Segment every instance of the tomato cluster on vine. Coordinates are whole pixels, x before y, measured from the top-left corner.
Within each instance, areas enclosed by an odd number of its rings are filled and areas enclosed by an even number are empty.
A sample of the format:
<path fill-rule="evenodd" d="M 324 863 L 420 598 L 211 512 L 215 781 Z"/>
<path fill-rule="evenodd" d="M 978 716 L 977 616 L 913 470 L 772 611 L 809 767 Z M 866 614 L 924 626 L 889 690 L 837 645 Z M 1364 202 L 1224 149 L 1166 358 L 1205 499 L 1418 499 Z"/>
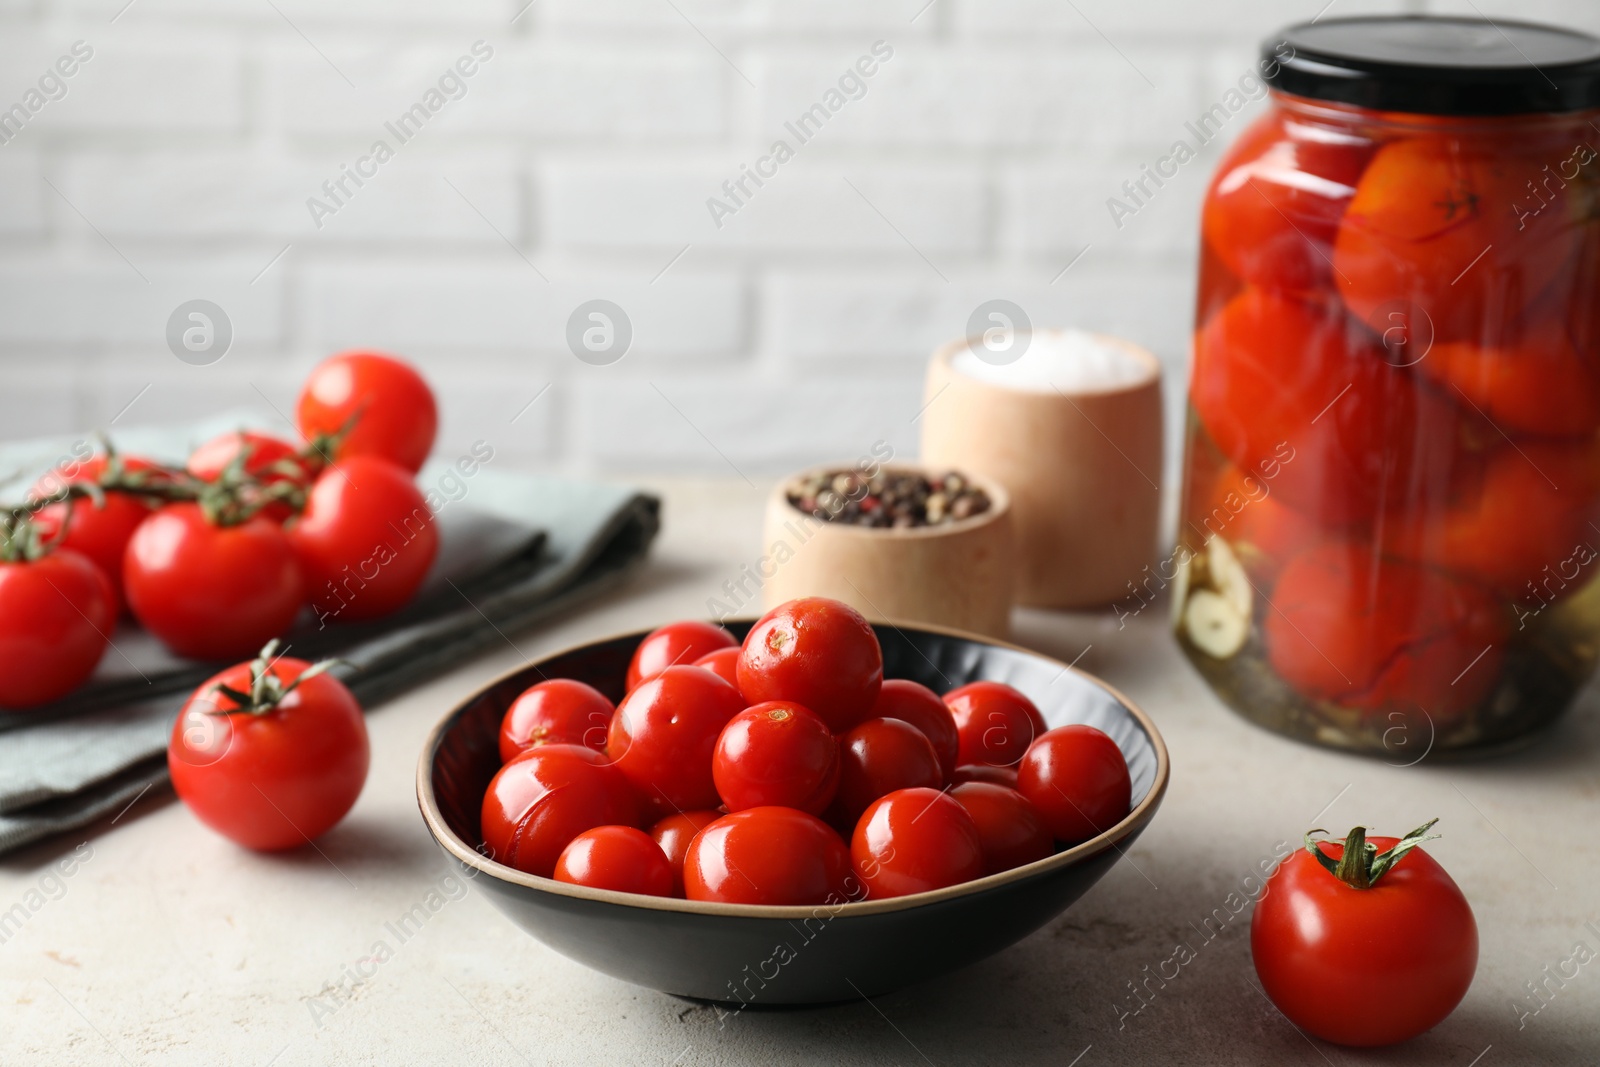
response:
<path fill-rule="evenodd" d="M 85 681 L 102 659 L 119 616 L 125 612 L 178 656 L 202 660 L 240 660 L 286 632 L 309 606 L 321 625 L 381 617 L 405 605 L 419 588 L 438 550 L 434 516 L 413 478 L 433 446 L 437 406 L 427 382 L 408 364 L 382 353 L 352 350 L 323 361 L 305 381 L 295 415 L 302 442 L 248 429 L 224 434 L 196 447 L 182 468 L 106 450 L 66 461 L 37 481 L 24 504 L 0 512 L 0 708 L 26 709 L 64 697 Z"/>
<path fill-rule="evenodd" d="M 484 846 L 497 861 L 528 873 L 595 888 L 711 902 L 768 905 L 835 904 L 936 890 L 1038 861 L 1108 831 L 1130 811 L 1131 779 L 1121 750 L 1107 734 L 1084 724 L 1051 729 L 1028 696 L 998 681 L 974 681 L 941 695 L 910 679 L 883 679 L 883 654 L 873 629 L 857 611 L 819 596 L 787 602 L 760 618 L 741 644 L 724 628 L 695 620 L 671 624 L 649 633 L 633 654 L 620 704 L 575 679 L 548 679 L 531 686 L 505 711 L 498 742 L 503 765 L 486 789 L 480 817 Z"/>

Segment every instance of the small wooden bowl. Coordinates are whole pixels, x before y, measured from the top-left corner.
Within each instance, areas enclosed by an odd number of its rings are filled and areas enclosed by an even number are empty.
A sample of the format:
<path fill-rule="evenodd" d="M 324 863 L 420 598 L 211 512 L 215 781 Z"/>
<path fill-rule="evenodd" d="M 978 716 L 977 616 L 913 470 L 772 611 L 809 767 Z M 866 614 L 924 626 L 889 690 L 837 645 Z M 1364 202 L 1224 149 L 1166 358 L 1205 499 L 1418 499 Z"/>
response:
<path fill-rule="evenodd" d="M 767 501 L 763 556 L 758 571 L 763 578 L 762 599 L 767 609 L 798 597 L 821 596 L 844 601 L 872 620 L 924 623 L 1005 638 L 1008 634 L 1015 579 L 1012 568 L 1014 555 L 1010 497 L 1004 487 L 989 479 L 958 472 L 990 497 L 991 508 L 975 516 L 943 525 L 898 529 L 874 528 L 821 520 L 794 507 L 787 498 L 787 487 L 798 477 L 837 469 L 826 465 L 781 481 Z M 932 469 L 890 464 L 883 470 L 942 475 L 948 468 Z"/>

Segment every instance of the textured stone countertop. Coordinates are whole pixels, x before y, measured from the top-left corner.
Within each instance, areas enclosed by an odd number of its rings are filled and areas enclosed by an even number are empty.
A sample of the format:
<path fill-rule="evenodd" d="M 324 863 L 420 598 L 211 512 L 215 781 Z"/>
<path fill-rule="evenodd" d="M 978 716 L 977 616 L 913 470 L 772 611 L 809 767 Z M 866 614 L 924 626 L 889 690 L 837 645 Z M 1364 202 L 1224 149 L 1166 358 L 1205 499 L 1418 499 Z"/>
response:
<path fill-rule="evenodd" d="M 1593 689 L 1555 732 L 1530 749 L 1492 762 L 1399 767 L 1307 748 L 1250 726 L 1219 705 L 1167 638 L 1164 611 L 1153 606 L 1120 630 L 1112 616 L 1018 613 L 1015 639 L 1106 679 L 1151 713 L 1172 751 L 1172 784 L 1162 809 L 1130 854 L 1066 914 L 1014 947 L 964 971 L 864 1003 L 811 1010 L 746 1011 L 720 1025 L 712 1010 L 592 973 L 519 932 L 476 891 L 453 880 L 415 809 L 414 769 L 422 737 L 444 711 L 487 679 L 532 657 L 607 634 L 705 613 L 705 601 L 757 553 L 762 496 L 741 482 L 663 482 L 666 529 L 650 567 L 628 588 L 554 626 L 510 637 L 504 648 L 372 712 L 373 770 L 354 812 L 314 847 L 272 857 L 247 853 L 204 829 L 170 795 L 145 797 L 115 822 L 0 860 L 0 913 L 23 901 L 27 918 L 0 943 L 0 1064 L 590 1063 L 595 1064 L 1297 1064 L 1600 1065 L 1600 962 L 1570 964 L 1577 943 L 1600 955 L 1600 717 Z M 1400 1049 L 1358 1053 L 1306 1039 L 1258 991 L 1249 959 L 1247 909 L 1230 914 L 1263 859 L 1313 825 L 1404 831 L 1436 815 L 1445 838 L 1428 846 L 1467 892 L 1481 927 L 1481 960 L 1474 986 L 1457 1012 L 1432 1033 Z M 1128 984 L 1169 965 L 1181 941 L 1194 957 L 1136 1002 Z M 433 892 L 436 911 L 403 941 L 389 925 Z M 1527 983 L 1551 990 L 1541 1011 Z M 74 856 L 69 877 L 51 867 Z"/>

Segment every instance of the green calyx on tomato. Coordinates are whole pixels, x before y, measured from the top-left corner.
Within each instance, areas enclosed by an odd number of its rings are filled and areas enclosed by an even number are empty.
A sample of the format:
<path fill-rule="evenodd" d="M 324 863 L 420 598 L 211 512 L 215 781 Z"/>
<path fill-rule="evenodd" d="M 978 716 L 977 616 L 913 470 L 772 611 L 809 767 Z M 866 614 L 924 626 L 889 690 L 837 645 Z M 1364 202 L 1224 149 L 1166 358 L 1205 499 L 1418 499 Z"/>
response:
<path fill-rule="evenodd" d="M 247 693 L 218 682 L 211 687 L 213 691 L 231 700 L 235 706 L 226 708 L 214 706 L 207 710 L 207 714 L 226 715 L 241 713 L 263 715 L 274 711 L 283 700 L 303 683 L 346 662 L 336 658 L 321 661 L 309 667 L 286 685 L 272 669 L 278 657 L 279 641 L 273 638 L 264 646 L 256 659 L 250 662 L 250 685 Z"/>
<path fill-rule="evenodd" d="M 1345 838 L 1341 859 L 1336 861 L 1323 852 L 1313 835 L 1328 832 L 1320 829 L 1309 830 L 1304 836 L 1305 848 L 1323 868 L 1350 887 L 1357 889 L 1368 889 L 1395 865 L 1404 855 L 1425 842 L 1439 839 L 1439 835 L 1426 834 L 1437 822 L 1436 818 L 1413 830 L 1389 849 L 1380 853 L 1377 848 L 1366 840 L 1366 828 L 1359 826 L 1353 828 Z"/>

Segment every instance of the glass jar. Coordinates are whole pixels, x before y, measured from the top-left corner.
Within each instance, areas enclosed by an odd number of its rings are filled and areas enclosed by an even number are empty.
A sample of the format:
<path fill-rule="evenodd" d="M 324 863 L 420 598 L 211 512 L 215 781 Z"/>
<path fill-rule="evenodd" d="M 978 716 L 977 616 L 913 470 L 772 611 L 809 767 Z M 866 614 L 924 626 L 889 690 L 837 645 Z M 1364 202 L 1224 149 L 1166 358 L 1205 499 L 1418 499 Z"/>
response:
<path fill-rule="evenodd" d="M 1502 748 L 1552 722 L 1572 700 L 1600 659 L 1600 146 L 1600 40 L 1542 26 L 1431 18 L 1353 18 L 1295 27 L 1262 48 L 1271 109 L 1238 137 L 1218 167 L 1205 206 L 1174 605 L 1180 645 L 1221 697 L 1246 718 L 1294 737 L 1411 761 L 1427 753 Z"/>

